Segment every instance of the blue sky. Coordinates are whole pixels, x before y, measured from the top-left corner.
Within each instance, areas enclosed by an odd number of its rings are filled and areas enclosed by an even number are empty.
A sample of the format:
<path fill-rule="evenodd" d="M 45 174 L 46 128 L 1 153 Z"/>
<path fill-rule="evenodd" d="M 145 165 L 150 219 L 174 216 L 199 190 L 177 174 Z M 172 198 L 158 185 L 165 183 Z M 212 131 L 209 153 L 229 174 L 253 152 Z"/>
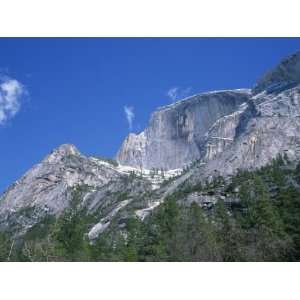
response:
<path fill-rule="evenodd" d="M 171 103 L 174 99 L 209 90 L 251 87 L 260 76 L 284 57 L 300 49 L 300 39 L 226 38 L 215 39 L 201 38 L 168 38 L 146 39 L 136 38 L 61 39 L 0 38 L 0 94 L 6 103 L 5 118 L 1 118 L 1 104 L 0 109 L 0 192 L 17 179 L 34 164 L 38 162 L 54 148 L 63 143 L 74 143 L 83 154 L 90 155 L 114 156 L 123 140 L 130 131 L 139 132 L 147 125 L 151 112 L 157 107 Z M 127 119 L 124 110 L 125 106 L 127 113 Z"/>

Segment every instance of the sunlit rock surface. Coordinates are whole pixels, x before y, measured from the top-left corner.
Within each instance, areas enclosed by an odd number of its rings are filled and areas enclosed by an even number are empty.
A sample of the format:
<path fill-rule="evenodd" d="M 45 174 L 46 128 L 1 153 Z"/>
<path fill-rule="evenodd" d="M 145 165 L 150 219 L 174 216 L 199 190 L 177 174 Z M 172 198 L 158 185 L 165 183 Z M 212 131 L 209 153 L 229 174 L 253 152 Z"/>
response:
<path fill-rule="evenodd" d="M 228 178 L 240 169 L 251 170 L 265 165 L 280 154 L 287 156 L 289 160 L 300 160 L 300 52 L 283 60 L 280 64 L 263 76 L 252 90 L 242 89 L 236 90 L 218 91 L 196 95 L 170 105 L 160 108 L 152 114 L 149 125 L 144 131 L 138 134 L 131 133 L 124 141 L 117 155 L 118 163 L 111 160 L 84 156 L 72 145 L 66 144 L 57 148 L 38 164 L 34 166 L 22 177 L 8 188 L 0 197 L 0 228 L 8 228 L 20 235 L 48 215 L 58 216 L 71 206 L 74 190 L 79 188 L 81 192 L 78 205 L 96 218 L 86 235 L 93 241 L 113 224 L 121 227 L 127 218 L 135 216 L 143 220 L 164 201 L 184 184 L 192 185 L 204 181 L 208 181 L 217 176 Z M 195 202 L 204 207 L 209 207 L 215 204 L 219 197 L 200 193 L 193 193 L 180 200 L 187 204 Z"/>
<path fill-rule="evenodd" d="M 125 140 L 117 155 L 117 160 L 122 164 L 149 169 L 154 168 L 172 169 L 183 168 L 193 161 L 201 158 L 207 137 L 207 133 L 216 121 L 239 110 L 241 105 L 247 102 L 250 96 L 250 90 L 244 89 L 237 90 L 219 91 L 200 94 L 161 108 L 154 112 L 151 117 L 149 126 L 141 133 L 136 135 L 131 133 Z"/>

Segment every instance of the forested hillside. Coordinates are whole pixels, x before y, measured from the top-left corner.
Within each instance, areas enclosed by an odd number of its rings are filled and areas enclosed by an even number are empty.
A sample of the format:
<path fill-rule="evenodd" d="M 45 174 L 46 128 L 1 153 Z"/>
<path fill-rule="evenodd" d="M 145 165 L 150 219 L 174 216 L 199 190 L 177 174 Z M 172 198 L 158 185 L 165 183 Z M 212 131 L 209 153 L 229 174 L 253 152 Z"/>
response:
<path fill-rule="evenodd" d="M 95 241 L 91 243 L 85 234 L 93 221 L 93 216 L 86 213 L 78 204 L 82 199 L 80 188 L 76 189 L 73 196 L 73 204 L 71 208 L 58 218 L 49 216 L 35 226 L 23 238 L 12 238 L 8 232 L 2 232 L 0 238 L 0 261 L 7 261 L 298 261 L 300 257 L 300 166 L 290 162 L 286 157 L 280 156 L 270 164 L 256 171 L 242 171 L 228 181 L 220 177 L 208 183 L 195 185 L 183 184 L 143 222 L 136 218 L 130 218 L 124 223 L 124 227 L 120 230 L 118 224 L 113 224 Z M 196 203 L 188 204 L 183 201 L 186 196 L 196 192 L 204 192 L 219 198 L 216 204 L 202 207 Z M 227 199 L 239 199 L 233 201 Z"/>

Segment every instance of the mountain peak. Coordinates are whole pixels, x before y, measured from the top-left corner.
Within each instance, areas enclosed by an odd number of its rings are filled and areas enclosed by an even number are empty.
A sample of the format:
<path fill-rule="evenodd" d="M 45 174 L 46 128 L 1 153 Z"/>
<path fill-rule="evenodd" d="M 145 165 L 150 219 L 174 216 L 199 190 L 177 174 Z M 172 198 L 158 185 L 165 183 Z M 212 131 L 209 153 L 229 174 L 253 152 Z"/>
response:
<path fill-rule="evenodd" d="M 77 149 L 75 145 L 71 144 L 63 144 L 53 150 L 53 152 L 59 153 L 63 155 L 68 154 L 77 155 L 75 154 L 80 154 L 79 150 Z"/>
<path fill-rule="evenodd" d="M 80 155 L 80 153 L 76 146 L 72 144 L 63 144 L 53 150 L 48 156 L 47 159 L 49 162 L 53 162 L 56 161 L 62 157 L 69 155 Z"/>
<path fill-rule="evenodd" d="M 123 165 L 127 165 L 138 168 L 150 169 L 154 168 L 168 170 L 181 169 L 198 159 L 203 158 L 203 148 L 207 138 L 206 135 L 209 130 L 215 123 L 219 119 L 235 112 L 240 112 L 242 105 L 248 102 L 251 96 L 250 90 L 244 89 L 235 90 L 216 91 L 199 94 L 192 96 L 167 106 L 159 107 L 151 116 L 149 126 L 142 132 L 137 135 L 131 133 L 124 141 L 117 155 L 117 161 Z"/>
<path fill-rule="evenodd" d="M 280 63 L 271 70 L 264 74 L 261 78 L 257 83 L 253 89 L 253 94 L 257 94 L 265 90 L 269 92 L 286 89 L 296 84 L 300 83 L 300 50 L 282 60 Z"/>

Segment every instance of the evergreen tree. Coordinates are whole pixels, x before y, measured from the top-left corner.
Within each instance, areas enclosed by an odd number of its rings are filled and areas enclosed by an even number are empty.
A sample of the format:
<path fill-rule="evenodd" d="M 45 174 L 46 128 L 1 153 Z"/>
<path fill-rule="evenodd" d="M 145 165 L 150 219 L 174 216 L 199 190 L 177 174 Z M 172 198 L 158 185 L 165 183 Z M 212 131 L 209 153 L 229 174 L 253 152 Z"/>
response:
<path fill-rule="evenodd" d="M 59 218 L 55 226 L 53 236 L 57 251 L 58 255 L 68 260 L 76 261 L 77 260 L 87 260 L 89 247 L 88 246 L 88 242 L 85 238 L 85 234 L 87 229 L 83 221 L 83 214 L 78 210 L 73 208 L 69 211 Z"/>
<path fill-rule="evenodd" d="M 187 223 L 185 235 L 185 240 L 183 244 L 184 260 L 193 261 L 216 261 L 221 259 L 218 248 L 215 230 L 211 223 L 206 219 L 204 214 L 201 208 L 196 203 L 192 203 L 191 207 L 188 209 L 187 218 Z"/>
<path fill-rule="evenodd" d="M 11 249 L 13 245 L 13 241 L 11 241 L 6 233 L 0 232 L 0 261 L 2 262 L 10 260 L 10 254 L 12 249 Z"/>
<path fill-rule="evenodd" d="M 223 201 L 219 200 L 216 206 L 216 213 L 217 239 L 220 250 L 220 254 L 223 261 L 239 261 L 244 260 L 243 247 L 242 242 L 244 237 L 243 236 L 239 226 L 231 216 Z"/>

